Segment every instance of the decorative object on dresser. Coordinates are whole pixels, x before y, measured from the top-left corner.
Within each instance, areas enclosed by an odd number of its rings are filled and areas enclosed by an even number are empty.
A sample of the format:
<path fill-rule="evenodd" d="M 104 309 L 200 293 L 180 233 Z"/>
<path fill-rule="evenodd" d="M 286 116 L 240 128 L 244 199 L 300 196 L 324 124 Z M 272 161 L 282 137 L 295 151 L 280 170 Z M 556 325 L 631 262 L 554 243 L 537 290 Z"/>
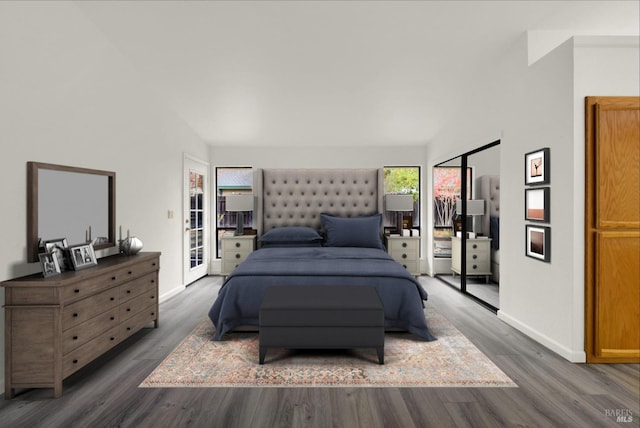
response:
<path fill-rule="evenodd" d="M 466 276 L 477 275 L 483 275 L 488 284 L 491 273 L 490 248 L 492 239 L 488 238 L 466 238 Z M 462 273 L 461 244 L 461 237 L 452 237 L 452 266 L 451 268 L 453 275 Z"/>
<path fill-rule="evenodd" d="M 386 194 L 385 197 L 385 207 L 386 211 L 396 212 L 397 233 L 401 233 L 403 229 L 403 212 L 412 212 L 414 208 L 414 204 L 413 195 L 407 194 Z M 412 223 L 408 228 L 409 230 L 412 226 Z"/>
<path fill-rule="evenodd" d="M 141 240 L 134 236 L 130 236 L 130 232 L 131 231 L 127 230 L 127 236 L 124 240 L 122 237 L 122 226 L 120 226 L 119 231 L 119 238 L 118 242 L 119 246 L 119 252 L 127 256 L 136 254 L 143 249 L 143 244 Z"/>
<path fill-rule="evenodd" d="M 229 212 L 237 212 L 237 222 L 235 235 L 240 236 L 244 234 L 244 212 L 253 211 L 254 209 L 254 198 L 252 194 L 230 194 L 225 196 L 226 205 L 225 210 Z"/>
<path fill-rule="evenodd" d="M 385 242 L 387 250 L 391 257 L 406 268 L 413 276 L 420 276 L 419 262 L 420 240 L 420 236 L 385 236 Z"/>
<path fill-rule="evenodd" d="M 16 388 L 53 388 L 55 398 L 61 397 L 63 380 L 151 322 L 158 328 L 158 277 L 160 253 L 154 252 L 127 257 L 119 255 L 102 258 L 96 267 L 78 271 L 68 271 L 54 277 L 43 278 L 39 273 L 2 282 L 5 292 L 5 399 L 12 398 Z"/>
<path fill-rule="evenodd" d="M 231 232 L 225 232 L 222 237 L 222 254 L 221 263 L 222 265 L 221 272 L 223 276 L 227 276 L 255 250 L 256 246 L 256 235 L 244 235 L 238 236 Z"/>

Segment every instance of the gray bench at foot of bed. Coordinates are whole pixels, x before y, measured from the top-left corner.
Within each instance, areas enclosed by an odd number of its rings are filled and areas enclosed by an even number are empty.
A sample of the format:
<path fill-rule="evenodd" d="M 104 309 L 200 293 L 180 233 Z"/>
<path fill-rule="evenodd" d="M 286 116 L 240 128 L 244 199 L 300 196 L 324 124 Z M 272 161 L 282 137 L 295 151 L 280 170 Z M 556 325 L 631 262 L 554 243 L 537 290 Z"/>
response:
<path fill-rule="evenodd" d="M 263 364 L 268 348 L 284 348 L 297 349 L 301 348 L 322 349 L 376 348 L 379 362 L 384 365 L 384 314 L 383 307 L 375 288 L 363 286 L 275 286 L 267 289 L 260 308 L 259 321 L 259 363 Z"/>

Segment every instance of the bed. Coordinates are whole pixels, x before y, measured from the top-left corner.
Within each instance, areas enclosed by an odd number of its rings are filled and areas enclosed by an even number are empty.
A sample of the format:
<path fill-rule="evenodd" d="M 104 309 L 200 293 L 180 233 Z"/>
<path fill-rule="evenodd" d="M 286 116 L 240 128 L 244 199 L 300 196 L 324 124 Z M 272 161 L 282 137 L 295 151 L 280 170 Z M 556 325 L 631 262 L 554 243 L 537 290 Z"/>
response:
<path fill-rule="evenodd" d="M 258 326 L 259 308 L 266 289 L 272 285 L 325 286 L 343 285 L 375 287 L 384 306 L 385 328 L 405 330 L 424 340 L 435 340 L 428 328 L 423 309 L 427 294 L 418 281 L 386 252 L 381 240 L 382 184 L 382 171 L 377 169 L 266 169 L 254 171 L 254 192 L 258 196 L 254 226 L 258 232 L 260 248 L 254 252 L 227 277 L 208 314 L 216 329 L 214 340 L 221 340 L 226 333 L 241 326 Z"/>

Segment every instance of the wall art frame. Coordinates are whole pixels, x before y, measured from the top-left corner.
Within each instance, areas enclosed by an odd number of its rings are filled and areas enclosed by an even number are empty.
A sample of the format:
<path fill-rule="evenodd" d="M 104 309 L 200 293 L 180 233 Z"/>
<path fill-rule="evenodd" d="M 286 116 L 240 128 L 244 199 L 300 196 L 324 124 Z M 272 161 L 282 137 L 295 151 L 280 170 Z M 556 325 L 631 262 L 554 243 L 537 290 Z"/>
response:
<path fill-rule="evenodd" d="M 530 221 L 548 223 L 550 220 L 550 187 L 535 187 L 525 189 L 525 220 Z"/>
<path fill-rule="evenodd" d="M 527 225 L 525 227 L 526 232 L 525 241 L 525 252 L 526 256 L 545 262 L 550 262 L 551 258 L 551 228 L 547 226 Z"/>
<path fill-rule="evenodd" d="M 541 185 L 550 183 L 550 148 L 543 148 L 538 150 L 531 152 L 525 154 L 525 185 L 533 186 L 534 185 Z"/>

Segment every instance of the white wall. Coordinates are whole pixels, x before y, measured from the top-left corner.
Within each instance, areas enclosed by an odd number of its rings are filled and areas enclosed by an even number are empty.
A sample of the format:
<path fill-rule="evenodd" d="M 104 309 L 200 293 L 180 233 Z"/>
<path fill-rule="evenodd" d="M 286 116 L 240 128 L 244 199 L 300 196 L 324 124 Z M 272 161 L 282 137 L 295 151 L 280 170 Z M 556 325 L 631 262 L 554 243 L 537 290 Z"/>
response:
<path fill-rule="evenodd" d="M 38 263 L 26 264 L 26 161 L 37 161 L 115 171 L 117 192 L 116 209 L 117 224 L 129 229 L 144 241 L 144 250 L 162 252 L 160 276 L 160 298 L 182 287 L 182 232 L 180 219 L 167 219 L 167 210 L 182 213 L 182 163 L 183 151 L 207 159 L 208 147 L 173 113 L 168 111 L 145 89 L 144 76 L 139 76 L 113 47 L 77 9 L 72 3 L 52 2 L 37 3 L 33 2 L 13 3 L 0 2 L 0 143 L 0 197 L 2 208 L 0 227 L 3 245 L 0 245 L 0 281 L 41 271 Z M 4 315 L 0 319 L 0 335 L 4 335 Z M 0 300 L 4 304 L 4 292 Z"/>
<path fill-rule="evenodd" d="M 527 45 L 524 36 L 502 58 L 497 59 L 493 68 L 479 73 L 474 92 L 467 105 L 461 107 L 456 117 L 464 119 L 464 127 L 453 123 L 435 138 L 428 151 L 428 167 L 480 145 L 500 138 L 501 212 L 501 281 L 499 317 L 571 361 L 585 361 L 584 344 L 584 101 L 585 95 L 638 95 L 638 41 L 630 38 L 571 39 L 531 66 L 527 66 Z M 524 185 L 524 154 L 543 147 L 550 147 L 551 169 L 551 263 L 544 263 L 525 256 Z"/>

